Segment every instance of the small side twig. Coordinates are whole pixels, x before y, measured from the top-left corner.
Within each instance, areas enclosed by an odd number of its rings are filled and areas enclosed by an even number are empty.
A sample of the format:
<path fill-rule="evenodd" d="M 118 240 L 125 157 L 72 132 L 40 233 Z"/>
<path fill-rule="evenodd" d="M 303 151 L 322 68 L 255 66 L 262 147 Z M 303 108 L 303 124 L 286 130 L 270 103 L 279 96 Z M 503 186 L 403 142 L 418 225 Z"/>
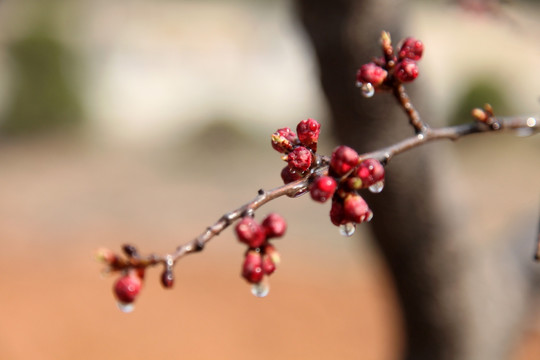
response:
<path fill-rule="evenodd" d="M 429 127 L 426 123 L 422 121 L 420 116 L 418 112 L 413 105 L 408 95 L 405 90 L 405 87 L 400 83 L 393 86 L 392 92 L 394 96 L 407 115 L 409 119 L 410 124 L 414 127 L 416 134 L 423 134 L 428 131 Z"/>

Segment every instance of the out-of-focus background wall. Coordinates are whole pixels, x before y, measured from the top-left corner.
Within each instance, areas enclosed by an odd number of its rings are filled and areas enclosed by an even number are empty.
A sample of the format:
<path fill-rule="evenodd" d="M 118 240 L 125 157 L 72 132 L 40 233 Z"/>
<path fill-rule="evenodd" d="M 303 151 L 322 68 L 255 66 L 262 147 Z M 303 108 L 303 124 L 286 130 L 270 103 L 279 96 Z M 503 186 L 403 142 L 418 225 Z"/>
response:
<path fill-rule="evenodd" d="M 177 282 L 173 291 L 163 291 L 158 284 L 159 271 L 151 271 L 134 313 L 125 316 L 115 308 L 111 292 L 112 278 L 101 279 L 92 252 L 101 245 L 115 249 L 125 242 L 138 245 L 142 251 L 167 252 L 198 234 L 219 216 L 252 198 L 258 188 L 277 187 L 282 163 L 269 146 L 269 134 L 278 127 L 293 126 L 300 120 L 311 116 L 327 127 L 327 114 L 311 49 L 289 1 L 203 1 L 81 0 L 77 1 L 5 0 L 0 4 L 0 314 L 0 359 L 140 359 L 165 357 L 193 359 L 398 359 L 402 347 L 400 320 L 390 281 L 365 232 L 352 239 L 341 238 L 327 219 L 328 206 L 312 204 L 309 199 L 279 199 L 261 210 L 261 214 L 277 210 L 289 220 L 289 235 L 276 243 L 284 261 L 271 280 L 272 292 L 264 300 L 254 298 L 239 275 L 243 250 L 229 230 L 214 240 L 202 254 L 184 259 L 176 268 Z M 490 101 L 501 114 L 539 113 L 540 13 L 536 3 L 515 1 L 485 10 L 441 2 L 411 2 L 406 28 L 427 45 L 419 80 L 414 84 L 430 102 L 435 124 L 463 121 L 469 108 Z M 430 146 L 451 147 L 446 191 L 440 198 L 451 199 L 466 236 L 483 240 L 510 235 L 517 227 L 538 223 L 540 139 L 501 135 Z M 515 354 L 518 359 L 537 359 L 540 353 L 533 345 L 540 330 L 532 326 Z M 326 131 L 321 146 L 326 154 L 335 144 Z M 516 196 L 499 191 L 511 186 Z"/>

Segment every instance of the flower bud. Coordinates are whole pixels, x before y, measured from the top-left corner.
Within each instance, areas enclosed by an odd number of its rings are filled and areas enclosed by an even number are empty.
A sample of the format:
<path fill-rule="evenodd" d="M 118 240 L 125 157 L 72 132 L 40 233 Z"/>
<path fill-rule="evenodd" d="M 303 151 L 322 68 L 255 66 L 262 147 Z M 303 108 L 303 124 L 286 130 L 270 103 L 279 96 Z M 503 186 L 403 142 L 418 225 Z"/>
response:
<path fill-rule="evenodd" d="M 404 40 L 402 45 L 399 51 L 399 59 L 403 59 L 407 58 L 413 60 L 418 60 L 422 57 L 424 46 L 422 42 L 412 37 L 409 37 Z"/>
<path fill-rule="evenodd" d="M 307 120 L 303 120 L 298 124 L 296 129 L 298 136 L 299 141 L 305 146 L 315 151 L 317 150 L 317 144 L 320 132 L 320 125 L 315 119 L 308 118 Z"/>
<path fill-rule="evenodd" d="M 398 62 L 394 70 L 394 76 L 401 82 L 410 82 L 417 78 L 419 72 L 417 63 L 413 60 L 406 58 Z"/>
<path fill-rule="evenodd" d="M 122 303 L 128 304 L 134 302 L 142 287 L 142 282 L 141 278 L 133 273 L 130 273 L 119 278 L 115 283 L 113 288 L 114 294 L 118 301 Z"/>
<path fill-rule="evenodd" d="M 344 201 L 343 210 L 345 218 L 349 221 L 355 223 L 361 223 L 365 221 L 369 221 L 372 217 L 372 213 L 364 199 L 360 195 L 356 194 L 349 194 Z"/>
<path fill-rule="evenodd" d="M 293 145 L 297 142 L 297 136 L 290 128 L 286 127 L 287 128 L 282 128 L 277 130 L 276 132 L 271 135 L 271 144 L 273 148 L 277 151 L 281 153 L 287 153 L 293 149 Z"/>
<path fill-rule="evenodd" d="M 266 238 L 275 238 L 282 237 L 285 233 L 287 228 L 287 224 L 283 217 L 276 213 L 271 213 L 263 220 L 262 225 L 266 235 Z"/>
<path fill-rule="evenodd" d="M 357 152 L 353 149 L 345 145 L 341 145 L 336 148 L 333 152 L 331 157 L 330 166 L 333 171 L 338 175 L 341 176 L 350 171 L 353 167 L 357 165 L 358 161 L 358 156 Z"/>
<path fill-rule="evenodd" d="M 380 181 L 384 180 L 385 171 L 383 166 L 378 160 L 370 158 L 362 161 L 359 165 L 356 171 L 356 175 L 361 181 L 361 187 L 366 188 Z"/>
<path fill-rule="evenodd" d="M 292 170 L 297 171 L 303 172 L 309 169 L 311 165 L 312 161 L 312 155 L 311 151 L 307 148 L 303 146 L 298 146 L 292 151 L 288 154 L 288 165 Z"/>
<path fill-rule="evenodd" d="M 374 62 L 370 62 L 361 66 L 357 73 L 357 82 L 362 83 L 371 83 L 375 88 L 383 83 L 387 76 L 387 71 L 380 66 L 376 65 Z"/>
<path fill-rule="evenodd" d="M 276 268 L 276 264 L 274 263 L 272 258 L 270 255 L 266 254 L 265 253 L 262 257 L 262 268 L 265 275 L 270 275 L 274 272 Z"/>
<path fill-rule="evenodd" d="M 250 283 L 259 283 L 263 279 L 264 273 L 262 266 L 262 256 L 260 252 L 251 250 L 247 252 L 245 258 L 242 269 L 242 276 Z"/>
<path fill-rule="evenodd" d="M 279 253 L 273 245 L 269 243 L 267 243 L 264 247 L 264 254 L 270 256 L 275 266 L 279 265 L 281 260 L 280 254 Z"/>
<path fill-rule="evenodd" d="M 327 201 L 330 197 L 331 198 L 337 186 L 335 179 L 329 176 L 320 176 L 315 179 L 311 185 L 310 190 L 310 194 L 313 200 L 323 203 Z"/>
<path fill-rule="evenodd" d="M 266 235 L 264 230 L 260 224 L 256 222 L 256 220 L 249 216 L 245 216 L 247 217 L 242 218 L 235 228 L 236 233 L 239 241 L 246 244 L 251 248 L 257 248 L 264 244 L 266 240 Z"/>
<path fill-rule="evenodd" d="M 281 173 L 281 177 L 285 185 L 286 184 L 298 180 L 302 178 L 301 174 L 292 170 L 289 166 L 287 166 L 282 169 Z"/>
<path fill-rule="evenodd" d="M 348 222 L 345 216 L 343 205 L 340 201 L 336 200 L 333 200 L 330 212 L 330 217 L 331 221 L 334 225 L 339 226 Z"/>

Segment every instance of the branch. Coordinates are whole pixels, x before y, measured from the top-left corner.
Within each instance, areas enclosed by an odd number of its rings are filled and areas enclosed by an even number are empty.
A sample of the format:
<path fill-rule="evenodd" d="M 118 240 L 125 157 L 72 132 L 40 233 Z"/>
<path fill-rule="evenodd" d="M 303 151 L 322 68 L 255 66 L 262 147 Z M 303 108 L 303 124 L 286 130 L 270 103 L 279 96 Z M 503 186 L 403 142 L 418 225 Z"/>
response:
<path fill-rule="evenodd" d="M 253 218 L 256 210 L 278 197 L 287 196 L 293 198 L 309 191 L 313 200 L 320 202 L 331 200 L 330 220 L 346 235 L 352 235 L 356 225 L 370 220 L 373 214 L 359 192 L 364 189 L 380 193 L 384 184 L 384 166 L 395 156 L 430 142 L 446 139 L 454 141 L 471 134 L 517 130 L 528 136 L 540 131 L 540 125 L 535 117 L 495 117 L 491 106 L 486 104 L 483 109 L 474 109 L 471 114 L 476 121 L 469 124 L 431 129 L 420 117 L 407 94 L 403 83 L 412 81 L 419 75 L 416 61 L 420 59 L 423 49 L 422 43 L 413 38 L 405 39 L 398 52 L 394 51 L 389 34 L 383 31 L 381 38 L 383 57 L 362 66 L 357 73 L 357 84 L 361 87 L 363 96 L 371 97 L 377 91 L 391 92 L 405 112 L 416 134 L 387 147 L 359 155 L 355 150 L 345 146 L 338 146 L 330 157 L 317 154 L 317 145 L 321 125 L 313 119 L 302 120 L 297 126 L 295 134 L 290 128 L 278 129 L 271 137 L 272 147 L 279 152 L 288 164 L 280 173 L 285 184 L 268 191 L 260 189 L 256 197 L 243 205 L 223 215 L 194 239 L 177 247 L 174 252 L 162 255 L 151 254 L 146 256 L 141 256 L 133 245 L 123 245 L 123 256 L 107 249 L 101 249 L 98 253 L 98 258 L 107 265 L 106 272 L 119 272 L 123 274 L 115 283 L 114 292 L 122 310 L 131 311 L 133 303 L 140 290 L 146 269 L 158 265 L 164 266 L 161 281 L 164 287 L 171 288 L 174 282 L 173 268 L 183 256 L 201 251 L 211 240 L 238 220 L 235 230 L 238 240 L 248 246 L 241 274 L 252 286 L 252 292 L 257 296 L 266 296 L 268 289 L 263 280 L 273 273 L 279 261 L 278 253 L 268 240 L 284 235 L 286 228 L 285 220 L 276 214 L 269 214 L 260 225 Z"/>
<path fill-rule="evenodd" d="M 110 270 L 115 271 L 126 270 L 132 268 L 144 268 L 161 264 L 166 266 L 172 259 L 173 263 L 186 255 L 201 251 L 207 243 L 240 218 L 251 215 L 258 209 L 270 201 L 283 196 L 294 197 L 307 191 L 314 177 L 321 175 L 328 175 L 330 158 L 326 156 L 320 156 L 320 165 L 311 170 L 309 176 L 275 188 L 270 190 L 260 190 L 255 198 L 241 206 L 221 216 L 214 224 L 209 226 L 198 236 L 192 240 L 179 246 L 172 254 L 158 255 L 152 254 L 143 258 L 132 250 L 126 250 L 124 246 L 124 252 L 129 256 L 124 259 L 119 258 L 111 263 Z M 475 122 L 467 124 L 440 128 L 427 128 L 424 133 L 412 136 L 390 146 L 368 153 L 360 154 L 358 162 L 367 159 L 376 159 L 385 165 L 395 156 L 430 142 L 446 139 L 454 141 L 468 135 L 481 133 L 496 132 L 507 130 L 517 130 L 526 131 L 531 135 L 540 131 L 540 123 L 533 117 L 505 117 L 496 118 L 501 125 L 499 130 L 494 130 L 482 122 Z"/>

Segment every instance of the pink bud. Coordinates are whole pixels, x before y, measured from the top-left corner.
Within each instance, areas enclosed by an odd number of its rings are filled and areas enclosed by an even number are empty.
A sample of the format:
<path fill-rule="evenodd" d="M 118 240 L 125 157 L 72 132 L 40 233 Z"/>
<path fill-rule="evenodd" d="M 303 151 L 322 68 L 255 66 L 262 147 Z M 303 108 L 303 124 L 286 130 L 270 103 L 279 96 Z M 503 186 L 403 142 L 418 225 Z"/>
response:
<path fill-rule="evenodd" d="M 122 303 L 128 304 L 134 302 L 141 289 L 142 285 L 142 281 L 140 277 L 133 273 L 130 273 L 119 278 L 115 283 L 113 289 L 116 298 Z"/>
<path fill-rule="evenodd" d="M 417 63 L 413 60 L 406 58 L 398 62 L 394 70 L 394 74 L 397 79 L 402 82 L 410 82 L 417 78 L 419 71 Z"/>
<path fill-rule="evenodd" d="M 366 159 L 361 162 L 356 172 L 356 174 L 361 181 L 361 187 L 366 188 L 380 181 L 384 180 L 385 171 L 383 166 L 378 160 L 374 159 Z"/>
<path fill-rule="evenodd" d="M 331 198 L 337 186 L 335 179 L 329 176 L 320 176 L 315 179 L 311 185 L 310 190 L 310 194 L 313 200 L 323 203 L 327 201 L 330 197 Z"/>
<path fill-rule="evenodd" d="M 271 135 L 271 144 L 273 148 L 277 151 L 281 153 L 285 153 L 291 151 L 294 145 L 297 141 L 297 136 L 290 128 L 286 127 L 287 128 L 282 128 L 277 130 L 276 132 Z"/>
<path fill-rule="evenodd" d="M 317 144 L 320 132 L 320 125 L 315 119 L 308 118 L 307 120 L 303 120 L 298 124 L 296 129 L 298 136 L 298 138 L 302 144 L 316 152 Z"/>
<path fill-rule="evenodd" d="M 288 165 L 292 170 L 297 171 L 303 172 L 309 169 L 311 165 L 312 161 L 312 155 L 311 151 L 307 148 L 303 146 L 298 146 L 292 151 L 288 155 Z"/>
<path fill-rule="evenodd" d="M 242 269 L 242 276 L 250 283 L 258 283 L 263 279 L 264 273 L 262 266 L 262 257 L 260 253 L 256 251 L 248 251 L 245 257 Z"/>
<path fill-rule="evenodd" d="M 235 230 L 239 241 L 246 244 L 251 248 L 257 248 L 264 244 L 266 240 L 265 232 L 261 225 L 258 224 L 252 217 L 246 216 L 236 225 Z"/>
<path fill-rule="evenodd" d="M 424 46 L 422 42 L 412 37 L 407 37 L 404 41 L 399 51 L 399 58 L 402 59 L 407 58 L 413 60 L 418 60 L 422 57 Z"/>
<path fill-rule="evenodd" d="M 341 145 L 336 148 L 333 152 L 331 157 L 330 166 L 333 171 L 339 176 L 343 175 L 349 171 L 355 166 L 357 165 L 358 160 L 358 156 L 357 152 L 353 149 L 347 146 Z"/>
<path fill-rule="evenodd" d="M 287 223 L 283 217 L 276 213 L 270 213 L 263 221 L 262 226 L 265 231 L 267 239 L 272 238 L 282 237 L 285 233 L 287 228 Z"/>
<path fill-rule="evenodd" d="M 357 81 L 361 83 L 370 83 L 376 87 L 383 83 L 387 76 L 387 71 L 381 67 L 372 62 L 370 62 L 361 66 L 357 73 Z"/>
<path fill-rule="evenodd" d="M 372 213 L 364 199 L 360 196 L 356 194 L 349 194 L 346 198 L 344 202 L 343 208 L 344 214 L 347 220 L 351 222 L 357 223 L 361 223 L 365 221 L 369 221 L 371 219 Z"/>

